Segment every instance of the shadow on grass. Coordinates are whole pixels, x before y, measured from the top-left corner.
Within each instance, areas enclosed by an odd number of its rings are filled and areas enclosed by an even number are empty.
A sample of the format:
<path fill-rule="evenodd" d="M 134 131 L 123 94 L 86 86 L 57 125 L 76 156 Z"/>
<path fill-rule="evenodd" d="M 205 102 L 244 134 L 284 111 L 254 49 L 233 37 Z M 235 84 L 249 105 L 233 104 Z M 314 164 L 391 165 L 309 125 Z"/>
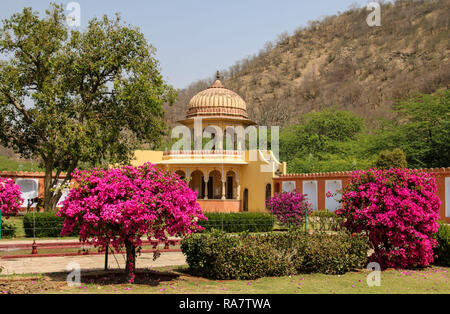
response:
<path fill-rule="evenodd" d="M 91 271 L 81 271 L 81 283 L 87 285 L 101 285 L 128 284 L 126 273 L 122 270 L 95 270 Z M 176 280 L 180 277 L 181 274 L 175 271 L 164 271 L 143 269 L 136 270 L 135 284 L 153 286 L 157 286 L 162 282 L 168 282 Z M 68 273 L 48 273 L 44 275 L 54 281 L 62 282 L 67 280 Z"/>
<path fill-rule="evenodd" d="M 31 294 L 67 292 L 72 293 L 74 288 L 67 285 L 68 272 L 56 272 L 54 273 L 45 273 L 37 275 L 23 275 L 11 276 L 0 278 L 0 294 Z M 153 269 L 138 269 L 136 272 L 135 282 L 133 286 L 145 288 L 146 287 L 157 287 L 161 285 L 168 285 L 175 284 L 180 281 L 193 283 L 203 282 L 209 280 L 190 275 L 187 268 L 182 267 L 169 267 L 155 270 Z M 111 286 L 129 286 L 124 270 L 120 269 L 108 270 L 110 271 L 100 270 L 81 271 L 81 287 L 92 286 L 102 287 Z"/>

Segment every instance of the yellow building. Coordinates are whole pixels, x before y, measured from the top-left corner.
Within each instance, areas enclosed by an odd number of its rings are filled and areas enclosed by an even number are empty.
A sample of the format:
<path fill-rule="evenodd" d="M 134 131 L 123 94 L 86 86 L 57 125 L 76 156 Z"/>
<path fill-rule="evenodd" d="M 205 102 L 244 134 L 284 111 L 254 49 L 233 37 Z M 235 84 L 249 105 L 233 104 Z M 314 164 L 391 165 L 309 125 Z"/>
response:
<path fill-rule="evenodd" d="M 174 172 L 185 178 L 189 178 L 189 186 L 198 193 L 198 201 L 204 212 L 260 212 L 265 210 L 265 200 L 273 195 L 272 181 L 275 176 L 286 173 L 286 164 L 279 162 L 271 151 L 258 149 L 250 144 L 250 148 L 246 150 L 245 143 L 252 142 L 249 138 L 256 135 L 255 123 L 248 119 L 246 103 L 239 95 L 223 86 L 218 75 L 217 79 L 211 87 L 199 93 L 191 99 L 185 120 L 179 121 L 180 129 L 185 131 L 186 138 L 182 149 L 170 150 L 165 152 L 157 151 L 135 151 L 136 158 L 132 165 L 136 166 L 148 162 L 153 163 L 164 169 Z M 205 135 L 211 138 L 209 145 L 204 146 L 202 139 Z M 194 149 L 186 148 L 188 144 L 190 148 L 192 141 L 194 137 Z"/>

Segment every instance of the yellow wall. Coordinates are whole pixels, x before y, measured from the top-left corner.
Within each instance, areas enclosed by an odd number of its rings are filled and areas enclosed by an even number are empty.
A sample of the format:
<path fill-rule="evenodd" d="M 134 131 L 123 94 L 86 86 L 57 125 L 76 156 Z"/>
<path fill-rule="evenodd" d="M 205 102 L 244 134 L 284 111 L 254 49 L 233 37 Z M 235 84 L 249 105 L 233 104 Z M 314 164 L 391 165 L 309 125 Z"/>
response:
<path fill-rule="evenodd" d="M 237 165 L 232 167 L 239 171 L 240 190 L 241 208 L 243 210 L 244 192 L 247 188 L 249 192 L 249 212 L 265 212 L 265 200 L 266 184 L 272 184 L 272 196 L 274 191 L 273 182 L 273 173 L 269 172 L 261 172 L 261 167 L 265 163 L 259 160 L 259 156 L 258 151 L 256 151 L 257 161 L 250 161 L 249 158 L 251 151 L 245 151 L 245 161 L 249 164 L 245 165 Z M 136 151 L 136 158 L 131 165 L 138 166 L 147 162 L 156 163 L 162 162 L 163 156 L 163 152 L 153 151 Z M 202 165 L 191 166 L 191 167 L 202 169 Z M 170 168 L 175 169 L 177 165 L 171 165 Z M 213 165 L 208 165 L 209 169 Z"/>
<path fill-rule="evenodd" d="M 258 161 L 249 161 L 249 157 L 250 151 L 246 151 L 246 158 L 248 165 L 242 167 L 241 170 L 240 185 L 241 183 L 241 199 L 244 200 L 244 190 L 247 188 L 249 192 L 249 212 L 262 212 L 266 211 L 265 206 L 265 193 L 267 184 L 272 184 L 272 195 L 273 193 L 273 173 L 261 172 L 261 167 L 264 163 L 259 160 L 259 154 L 258 157 Z"/>
<path fill-rule="evenodd" d="M 161 162 L 163 158 L 163 152 L 161 151 L 154 151 L 146 150 L 144 151 L 140 150 L 135 152 L 135 159 L 131 163 L 132 166 L 140 166 L 144 164 L 145 163 L 150 162 L 154 164 Z"/>

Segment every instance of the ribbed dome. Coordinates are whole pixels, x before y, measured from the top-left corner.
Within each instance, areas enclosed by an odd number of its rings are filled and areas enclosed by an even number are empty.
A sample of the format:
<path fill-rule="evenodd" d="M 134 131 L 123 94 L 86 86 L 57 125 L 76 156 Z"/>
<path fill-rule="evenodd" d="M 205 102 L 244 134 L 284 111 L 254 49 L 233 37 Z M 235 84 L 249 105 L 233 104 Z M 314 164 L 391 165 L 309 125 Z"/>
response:
<path fill-rule="evenodd" d="M 220 80 L 218 74 L 218 77 L 211 87 L 199 93 L 190 100 L 187 118 L 202 116 L 226 116 L 237 117 L 247 119 L 248 117 L 246 103 L 238 94 L 224 87 Z"/>

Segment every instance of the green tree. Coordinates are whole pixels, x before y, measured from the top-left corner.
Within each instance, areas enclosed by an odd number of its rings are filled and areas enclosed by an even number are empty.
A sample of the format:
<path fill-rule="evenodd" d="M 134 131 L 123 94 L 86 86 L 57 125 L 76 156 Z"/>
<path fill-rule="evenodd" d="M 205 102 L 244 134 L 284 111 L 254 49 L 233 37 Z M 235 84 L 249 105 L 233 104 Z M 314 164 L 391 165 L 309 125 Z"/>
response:
<path fill-rule="evenodd" d="M 143 143 L 158 145 L 165 130 L 163 103 L 174 100 L 175 92 L 163 80 L 158 63 L 154 56 L 155 49 L 149 44 L 139 30 L 130 26 L 121 25 L 120 17 L 96 19 L 90 21 L 85 31 L 69 30 L 65 23 L 65 17 L 61 6 L 53 4 L 42 19 L 28 7 L 4 21 L 0 33 L 0 51 L 3 60 L 0 64 L 0 140 L 6 146 L 12 148 L 26 158 L 32 157 L 38 160 L 45 171 L 44 206 L 46 210 L 54 209 L 61 195 L 57 179 L 52 179 L 52 171 L 57 177 L 65 172 L 64 184 L 71 179 L 71 173 L 81 165 L 89 166 L 128 162 L 133 155 L 134 148 Z"/>
<path fill-rule="evenodd" d="M 414 168 L 423 168 L 446 167 L 450 166 L 450 143 L 448 139 L 450 138 L 450 92 L 448 89 L 443 91 L 439 91 L 432 95 L 419 94 L 395 106 L 396 117 L 382 126 L 374 137 L 370 149 L 372 153 L 376 153 L 382 150 L 391 150 L 397 148 L 401 148 L 406 154 L 409 167 Z"/>
<path fill-rule="evenodd" d="M 309 113 L 302 116 L 298 124 L 283 130 L 280 135 L 280 153 L 281 159 L 288 162 L 289 172 L 309 172 L 340 171 L 360 169 L 364 169 L 370 167 L 370 156 L 364 156 L 364 148 L 368 139 L 367 135 L 363 132 L 365 128 L 363 119 L 348 111 L 338 110 L 334 108 L 330 108 L 322 111 Z"/>
<path fill-rule="evenodd" d="M 380 152 L 375 162 L 375 167 L 379 169 L 402 168 L 407 168 L 408 166 L 405 153 L 404 154 L 403 150 L 396 148 L 398 149 L 396 149 L 392 151 L 387 150 Z"/>

